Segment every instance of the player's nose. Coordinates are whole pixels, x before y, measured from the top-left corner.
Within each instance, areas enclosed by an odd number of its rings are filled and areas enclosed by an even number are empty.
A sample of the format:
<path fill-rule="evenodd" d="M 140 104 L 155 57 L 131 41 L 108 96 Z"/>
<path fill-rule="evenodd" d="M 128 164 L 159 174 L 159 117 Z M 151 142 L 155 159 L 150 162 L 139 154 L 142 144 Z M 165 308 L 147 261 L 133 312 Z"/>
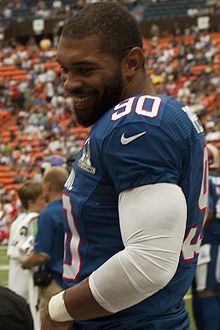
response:
<path fill-rule="evenodd" d="M 66 77 L 63 77 L 63 82 L 65 91 L 69 93 L 74 92 L 72 91 L 79 90 L 82 86 L 82 81 L 74 75 L 70 73 L 69 73 L 64 76 Z"/>

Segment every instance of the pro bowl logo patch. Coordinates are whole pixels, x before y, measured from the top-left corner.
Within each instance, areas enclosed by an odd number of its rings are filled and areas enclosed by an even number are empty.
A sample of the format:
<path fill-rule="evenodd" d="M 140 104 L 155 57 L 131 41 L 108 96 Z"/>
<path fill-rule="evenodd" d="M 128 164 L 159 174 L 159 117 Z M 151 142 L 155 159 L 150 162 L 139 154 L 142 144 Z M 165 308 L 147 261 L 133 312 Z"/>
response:
<path fill-rule="evenodd" d="M 90 143 L 90 138 L 88 138 L 85 143 L 85 144 L 83 148 L 83 153 L 81 158 L 79 159 L 78 164 L 78 165 L 81 169 L 94 175 L 96 172 L 96 168 L 91 165 L 91 160 Z"/>

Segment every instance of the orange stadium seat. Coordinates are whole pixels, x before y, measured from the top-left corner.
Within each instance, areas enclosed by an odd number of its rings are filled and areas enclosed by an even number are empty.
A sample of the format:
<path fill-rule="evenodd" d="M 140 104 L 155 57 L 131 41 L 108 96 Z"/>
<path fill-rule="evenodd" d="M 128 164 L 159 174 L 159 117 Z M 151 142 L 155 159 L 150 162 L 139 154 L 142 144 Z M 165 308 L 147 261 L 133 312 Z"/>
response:
<path fill-rule="evenodd" d="M 17 69 L 15 66 L 3 66 L 1 67 L 0 68 L 0 73 L 3 72 L 18 70 Z"/>
<path fill-rule="evenodd" d="M 4 184 L 10 184 L 14 183 L 14 177 L 6 178 L 8 177 L 4 178 L 4 177 L 0 179 L 0 182 Z"/>
<path fill-rule="evenodd" d="M 28 72 L 26 70 L 20 69 L 12 69 L 14 70 L 10 70 L 4 71 L 6 70 L 0 71 L 0 77 L 6 77 L 19 76 L 17 75 L 21 76 L 23 75 L 23 76 L 27 75 Z"/>
<path fill-rule="evenodd" d="M 19 127 L 16 125 L 10 125 L 8 128 L 8 130 L 12 132 L 13 131 L 14 132 L 18 132 L 19 131 Z"/>
<path fill-rule="evenodd" d="M 3 139 L 9 137 L 10 137 L 10 132 L 8 131 L 3 131 L 1 134 L 1 136 Z"/>
<path fill-rule="evenodd" d="M 37 159 L 43 159 L 44 157 L 44 153 L 42 152 L 37 152 L 33 154 L 33 158 L 36 160 Z"/>
<path fill-rule="evenodd" d="M 220 68 L 220 62 L 218 63 L 214 63 L 212 66 L 214 70 L 219 70 Z"/>
<path fill-rule="evenodd" d="M 211 37 L 212 41 L 214 41 L 219 48 L 220 46 L 220 33 L 211 33 Z"/>
<path fill-rule="evenodd" d="M 206 65 L 196 65 L 191 68 L 191 73 L 198 75 L 199 75 L 205 71 L 205 68 L 206 70 L 208 66 Z"/>
<path fill-rule="evenodd" d="M 12 168 L 8 165 L 0 165 L 0 172 L 5 172 L 10 171 L 10 168 Z"/>
<path fill-rule="evenodd" d="M 32 66 L 39 63 L 40 62 L 39 58 L 34 58 L 30 59 L 30 61 Z"/>
<path fill-rule="evenodd" d="M 12 183 L 10 184 L 5 184 L 6 189 L 9 190 L 16 190 L 20 189 L 20 188 L 22 184 L 16 183 Z"/>
<path fill-rule="evenodd" d="M 4 124 L 12 115 L 11 111 L 7 110 L 0 110 L 0 126 Z"/>
<path fill-rule="evenodd" d="M 14 178 L 16 174 L 16 171 L 2 171 L 4 172 L 0 172 L 0 183 L 3 177 L 3 179 L 6 178 Z"/>
<path fill-rule="evenodd" d="M 2 138 L 3 143 L 7 143 L 8 144 L 10 142 L 11 138 L 9 137 L 6 137 Z"/>
<path fill-rule="evenodd" d="M 59 68 L 59 64 L 55 61 L 53 62 L 48 62 L 44 63 L 44 67 L 48 69 L 54 69 Z"/>
<path fill-rule="evenodd" d="M 18 81 L 26 79 L 28 79 L 28 75 L 27 74 L 25 75 L 21 74 L 23 75 L 14 75 L 10 78 L 12 78 L 12 80 Z"/>
<path fill-rule="evenodd" d="M 8 146 L 11 150 L 15 148 L 17 144 L 15 143 L 17 142 L 8 141 Z M 18 157 L 18 156 L 17 155 L 17 157 Z"/>

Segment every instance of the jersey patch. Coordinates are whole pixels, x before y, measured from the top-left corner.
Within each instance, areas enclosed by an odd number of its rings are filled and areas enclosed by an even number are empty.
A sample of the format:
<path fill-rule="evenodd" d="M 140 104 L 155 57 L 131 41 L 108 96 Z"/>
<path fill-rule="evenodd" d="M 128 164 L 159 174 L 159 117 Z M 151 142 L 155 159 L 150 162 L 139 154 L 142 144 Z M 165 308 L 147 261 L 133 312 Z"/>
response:
<path fill-rule="evenodd" d="M 96 172 L 96 168 L 91 165 L 91 160 L 90 143 L 90 138 L 88 138 L 85 143 L 85 144 L 83 148 L 83 153 L 81 158 L 79 159 L 78 164 L 78 165 L 81 169 L 94 175 Z"/>

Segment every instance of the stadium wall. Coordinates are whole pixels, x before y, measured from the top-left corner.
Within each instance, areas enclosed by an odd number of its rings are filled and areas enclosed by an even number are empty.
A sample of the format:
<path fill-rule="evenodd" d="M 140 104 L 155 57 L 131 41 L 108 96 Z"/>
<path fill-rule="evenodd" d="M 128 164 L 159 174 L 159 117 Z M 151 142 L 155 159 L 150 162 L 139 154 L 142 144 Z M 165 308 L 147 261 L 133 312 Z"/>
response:
<path fill-rule="evenodd" d="M 44 29 L 39 33 L 35 33 L 33 26 L 33 19 L 21 19 L 19 20 L 11 20 L 5 24 L 4 35 L 4 39 L 7 40 L 11 38 L 17 39 L 18 38 L 28 36 L 46 35 L 53 35 L 54 33 L 58 33 L 61 27 L 60 20 L 54 19 L 48 19 L 44 20 Z M 170 33 L 174 32 L 174 28 L 177 23 L 180 30 L 182 34 L 185 29 L 189 28 L 194 25 L 195 27 L 197 24 L 198 16 L 194 17 L 190 17 L 166 18 L 158 20 L 151 20 L 149 21 L 145 20 L 140 23 L 140 26 L 143 33 L 144 37 L 148 38 L 150 35 L 151 28 L 153 24 L 157 24 L 162 34 Z M 204 15 L 209 17 L 210 23 L 210 32 L 220 32 L 220 14 L 218 15 Z"/>

